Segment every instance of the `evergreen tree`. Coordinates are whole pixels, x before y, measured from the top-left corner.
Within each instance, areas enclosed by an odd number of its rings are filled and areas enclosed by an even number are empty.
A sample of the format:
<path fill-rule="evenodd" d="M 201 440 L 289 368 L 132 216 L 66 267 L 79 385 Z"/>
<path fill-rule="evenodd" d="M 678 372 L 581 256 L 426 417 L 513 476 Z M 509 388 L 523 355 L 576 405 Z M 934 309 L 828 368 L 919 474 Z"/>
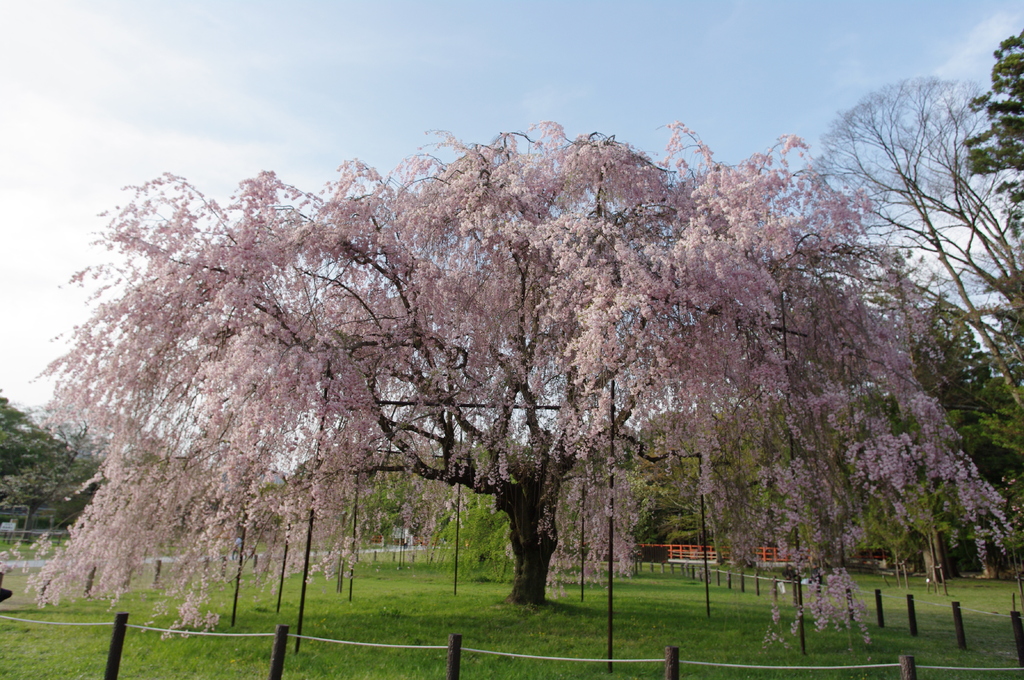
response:
<path fill-rule="evenodd" d="M 1013 208 L 1014 218 L 1019 220 L 1019 206 L 1024 200 L 1024 189 L 1019 178 L 1024 169 L 1024 76 L 1024 31 L 1020 35 L 1007 38 L 994 53 L 996 61 L 991 73 L 992 91 L 975 99 L 973 105 L 976 110 L 986 112 L 991 125 L 988 130 L 969 139 L 971 169 L 974 173 L 983 174 L 1007 173 L 1007 177 L 1000 183 L 999 190 L 1006 194 Z"/>

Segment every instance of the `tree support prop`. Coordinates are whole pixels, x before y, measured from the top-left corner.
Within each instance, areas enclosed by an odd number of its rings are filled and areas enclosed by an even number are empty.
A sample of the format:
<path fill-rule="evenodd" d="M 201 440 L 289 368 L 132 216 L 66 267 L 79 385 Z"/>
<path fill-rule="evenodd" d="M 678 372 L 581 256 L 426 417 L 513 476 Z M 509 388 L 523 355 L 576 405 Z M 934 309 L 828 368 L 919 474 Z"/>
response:
<path fill-rule="evenodd" d="M 907 594 L 907 603 L 908 613 L 909 631 L 911 636 L 917 636 L 918 632 L 913 594 Z"/>
<path fill-rule="evenodd" d="M 298 617 L 298 623 L 296 637 L 295 653 L 299 653 L 301 638 L 303 619 L 310 558 L 311 545 L 314 523 L 314 511 L 311 507 L 309 515 L 305 551 L 302 583 L 301 586 L 300 603 Z"/>

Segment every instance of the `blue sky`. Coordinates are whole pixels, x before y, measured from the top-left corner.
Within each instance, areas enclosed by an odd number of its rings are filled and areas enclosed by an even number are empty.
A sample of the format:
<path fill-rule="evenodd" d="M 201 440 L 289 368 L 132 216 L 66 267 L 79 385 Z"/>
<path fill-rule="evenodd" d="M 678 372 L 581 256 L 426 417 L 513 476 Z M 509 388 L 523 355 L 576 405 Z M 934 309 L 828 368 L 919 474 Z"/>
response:
<path fill-rule="evenodd" d="M 1024 29 L 1024 0 L 804 2 L 500 2 L 204 2 L 0 0 L 0 299 L 0 391 L 15 402 L 34 407 L 49 399 L 51 384 L 32 379 L 67 347 L 58 339 L 87 317 L 84 292 L 64 285 L 74 272 L 107 256 L 89 244 L 106 221 L 97 214 L 125 201 L 119 189 L 168 171 L 185 176 L 210 195 L 224 199 L 239 180 L 269 168 L 304 189 L 317 190 L 343 160 L 357 157 L 385 171 L 432 141 L 430 130 L 447 130 L 467 141 L 486 142 L 502 131 L 524 130 L 543 119 L 562 123 L 570 135 L 600 131 L 657 155 L 669 138 L 664 126 L 678 119 L 699 134 L 722 161 L 731 163 L 769 147 L 781 134 L 799 134 L 814 146 L 838 111 L 851 107 L 872 90 L 907 77 L 929 76 L 975 81 L 986 87 L 997 42 Z"/>

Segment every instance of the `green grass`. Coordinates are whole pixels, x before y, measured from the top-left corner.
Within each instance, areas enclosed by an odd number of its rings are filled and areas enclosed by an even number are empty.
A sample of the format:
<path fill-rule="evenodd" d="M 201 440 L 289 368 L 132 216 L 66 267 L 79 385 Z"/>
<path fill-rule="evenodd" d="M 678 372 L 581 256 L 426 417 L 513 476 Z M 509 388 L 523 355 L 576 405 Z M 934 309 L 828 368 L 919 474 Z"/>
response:
<path fill-rule="evenodd" d="M 909 637 L 904 592 L 874 576 L 858 578 L 869 597 L 868 627 L 873 642 L 866 646 L 857 632 L 807 630 L 807 656 L 800 655 L 795 639 L 789 638 L 790 647 L 762 644 L 772 618 L 767 586 L 758 598 L 749 579 L 746 593 L 711 583 L 712 617 L 705 617 L 703 586 L 678 573 L 661 575 L 660 569 L 615 582 L 614 650 L 616 658 L 663 658 L 665 645 L 679 646 L 681 659 L 761 665 L 846 665 L 895 662 L 900 654 L 914 654 L 919 665 L 1013 668 L 1017 658 L 1009 618 L 964 611 L 968 651 L 957 650 L 948 602 L 958 599 L 963 607 L 1007 614 L 1015 585 L 959 579 L 950 585 L 950 596 L 926 594 L 920 578 L 913 584 L 920 635 Z M 423 564 L 399 571 L 391 561 L 361 563 L 357 571 L 353 603 L 335 592 L 335 583 L 317 576 L 308 589 L 304 634 L 318 637 L 398 644 L 446 645 L 448 633 L 461 633 L 464 647 L 538 655 L 601 658 L 606 654 L 607 598 L 603 586 L 587 586 L 585 602 L 580 602 L 578 585 L 547 606 L 534 609 L 503 604 L 508 584 L 460 582 L 458 596 L 452 596 L 451 575 Z M 266 678 L 272 638 L 164 638 L 158 633 L 128 629 L 121 669 L 121 680 Z M 0 620 L 0 679 L 102 678 L 111 627 L 59 627 Z M 444 675 L 445 650 L 408 650 L 355 647 L 305 640 L 297 656 L 291 639 L 284 678 L 438 678 Z M 167 626 L 174 617 L 152 615 L 160 593 L 142 586 L 112 608 L 107 602 L 81 600 L 39 610 L 24 592 L 25 573 L 8 573 L 3 584 L 18 594 L 0 606 L 0 615 L 66 622 L 112 621 L 116 610 L 131 612 L 129 623 Z M 243 585 L 236 628 L 229 628 L 232 587 L 216 593 L 214 605 L 223 615 L 217 631 L 270 633 L 278 623 L 297 624 L 299 580 L 286 581 L 283 609 L 275 613 L 276 594 Z M 529 660 L 462 652 L 462 677 L 466 680 L 536 678 L 608 678 L 606 665 Z M 800 671 L 742 670 L 682 665 L 681 678 L 834 679 L 899 678 L 898 670 Z M 918 669 L 918 678 L 1024 678 L 1023 671 L 975 673 Z M 617 664 L 614 678 L 663 678 L 662 664 Z M 885 599 L 885 629 L 874 626 L 873 588 L 902 599 Z M 793 614 L 788 595 L 779 597 L 786 631 Z"/>

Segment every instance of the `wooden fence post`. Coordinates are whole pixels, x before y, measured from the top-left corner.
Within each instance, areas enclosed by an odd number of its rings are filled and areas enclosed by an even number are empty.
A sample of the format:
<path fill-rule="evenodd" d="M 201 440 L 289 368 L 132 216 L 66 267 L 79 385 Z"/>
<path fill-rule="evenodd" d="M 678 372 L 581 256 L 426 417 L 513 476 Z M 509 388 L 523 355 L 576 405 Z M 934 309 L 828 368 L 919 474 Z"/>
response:
<path fill-rule="evenodd" d="M 910 655 L 902 655 L 899 657 L 900 673 L 901 680 L 917 680 L 916 671 L 916 667 L 914 657 Z"/>
<path fill-rule="evenodd" d="M 665 680 L 679 680 L 679 648 L 674 646 L 667 646 L 665 649 L 665 671 L 664 676 Z"/>
<path fill-rule="evenodd" d="M 269 680 L 282 680 L 283 668 L 286 655 L 287 639 L 289 626 L 285 624 L 277 624 L 272 651 L 269 676 Z"/>
<path fill-rule="evenodd" d="M 447 655 L 446 680 L 459 680 L 460 668 L 461 646 L 461 634 L 453 634 L 449 635 Z"/>
<path fill-rule="evenodd" d="M 727 587 L 728 589 L 732 589 L 732 574 L 731 570 L 726 572 Z"/>
<path fill-rule="evenodd" d="M 913 594 L 907 594 L 907 600 L 908 616 L 910 635 L 913 636 L 917 636 L 918 634 Z"/>
<path fill-rule="evenodd" d="M 955 630 L 958 648 L 962 650 L 966 650 L 966 643 L 962 617 L 962 615 L 959 602 L 955 601 L 952 604 L 952 610 Z"/>
<path fill-rule="evenodd" d="M 875 599 L 877 623 L 879 628 L 884 628 L 884 616 L 881 589 L 875 589 Z"/>
<path fill-rule="evenodd" d="M 1011 621 L 1013 629 L 1018 659 L 1018 663 L 1019 667 L 1024 667 L 1024 629 L 1021 622 L 1020 612 L 1016 611 L 1011 611 Z"/>
<path fill-rule="evenodd" d="M 118 676 L 124 641 L 129 614 L 126 612 L 118 612 L 115 616 L 115 621 L 110 644 L 108 652 L 108 656 L 104 680 L 117 680 Z"/>

